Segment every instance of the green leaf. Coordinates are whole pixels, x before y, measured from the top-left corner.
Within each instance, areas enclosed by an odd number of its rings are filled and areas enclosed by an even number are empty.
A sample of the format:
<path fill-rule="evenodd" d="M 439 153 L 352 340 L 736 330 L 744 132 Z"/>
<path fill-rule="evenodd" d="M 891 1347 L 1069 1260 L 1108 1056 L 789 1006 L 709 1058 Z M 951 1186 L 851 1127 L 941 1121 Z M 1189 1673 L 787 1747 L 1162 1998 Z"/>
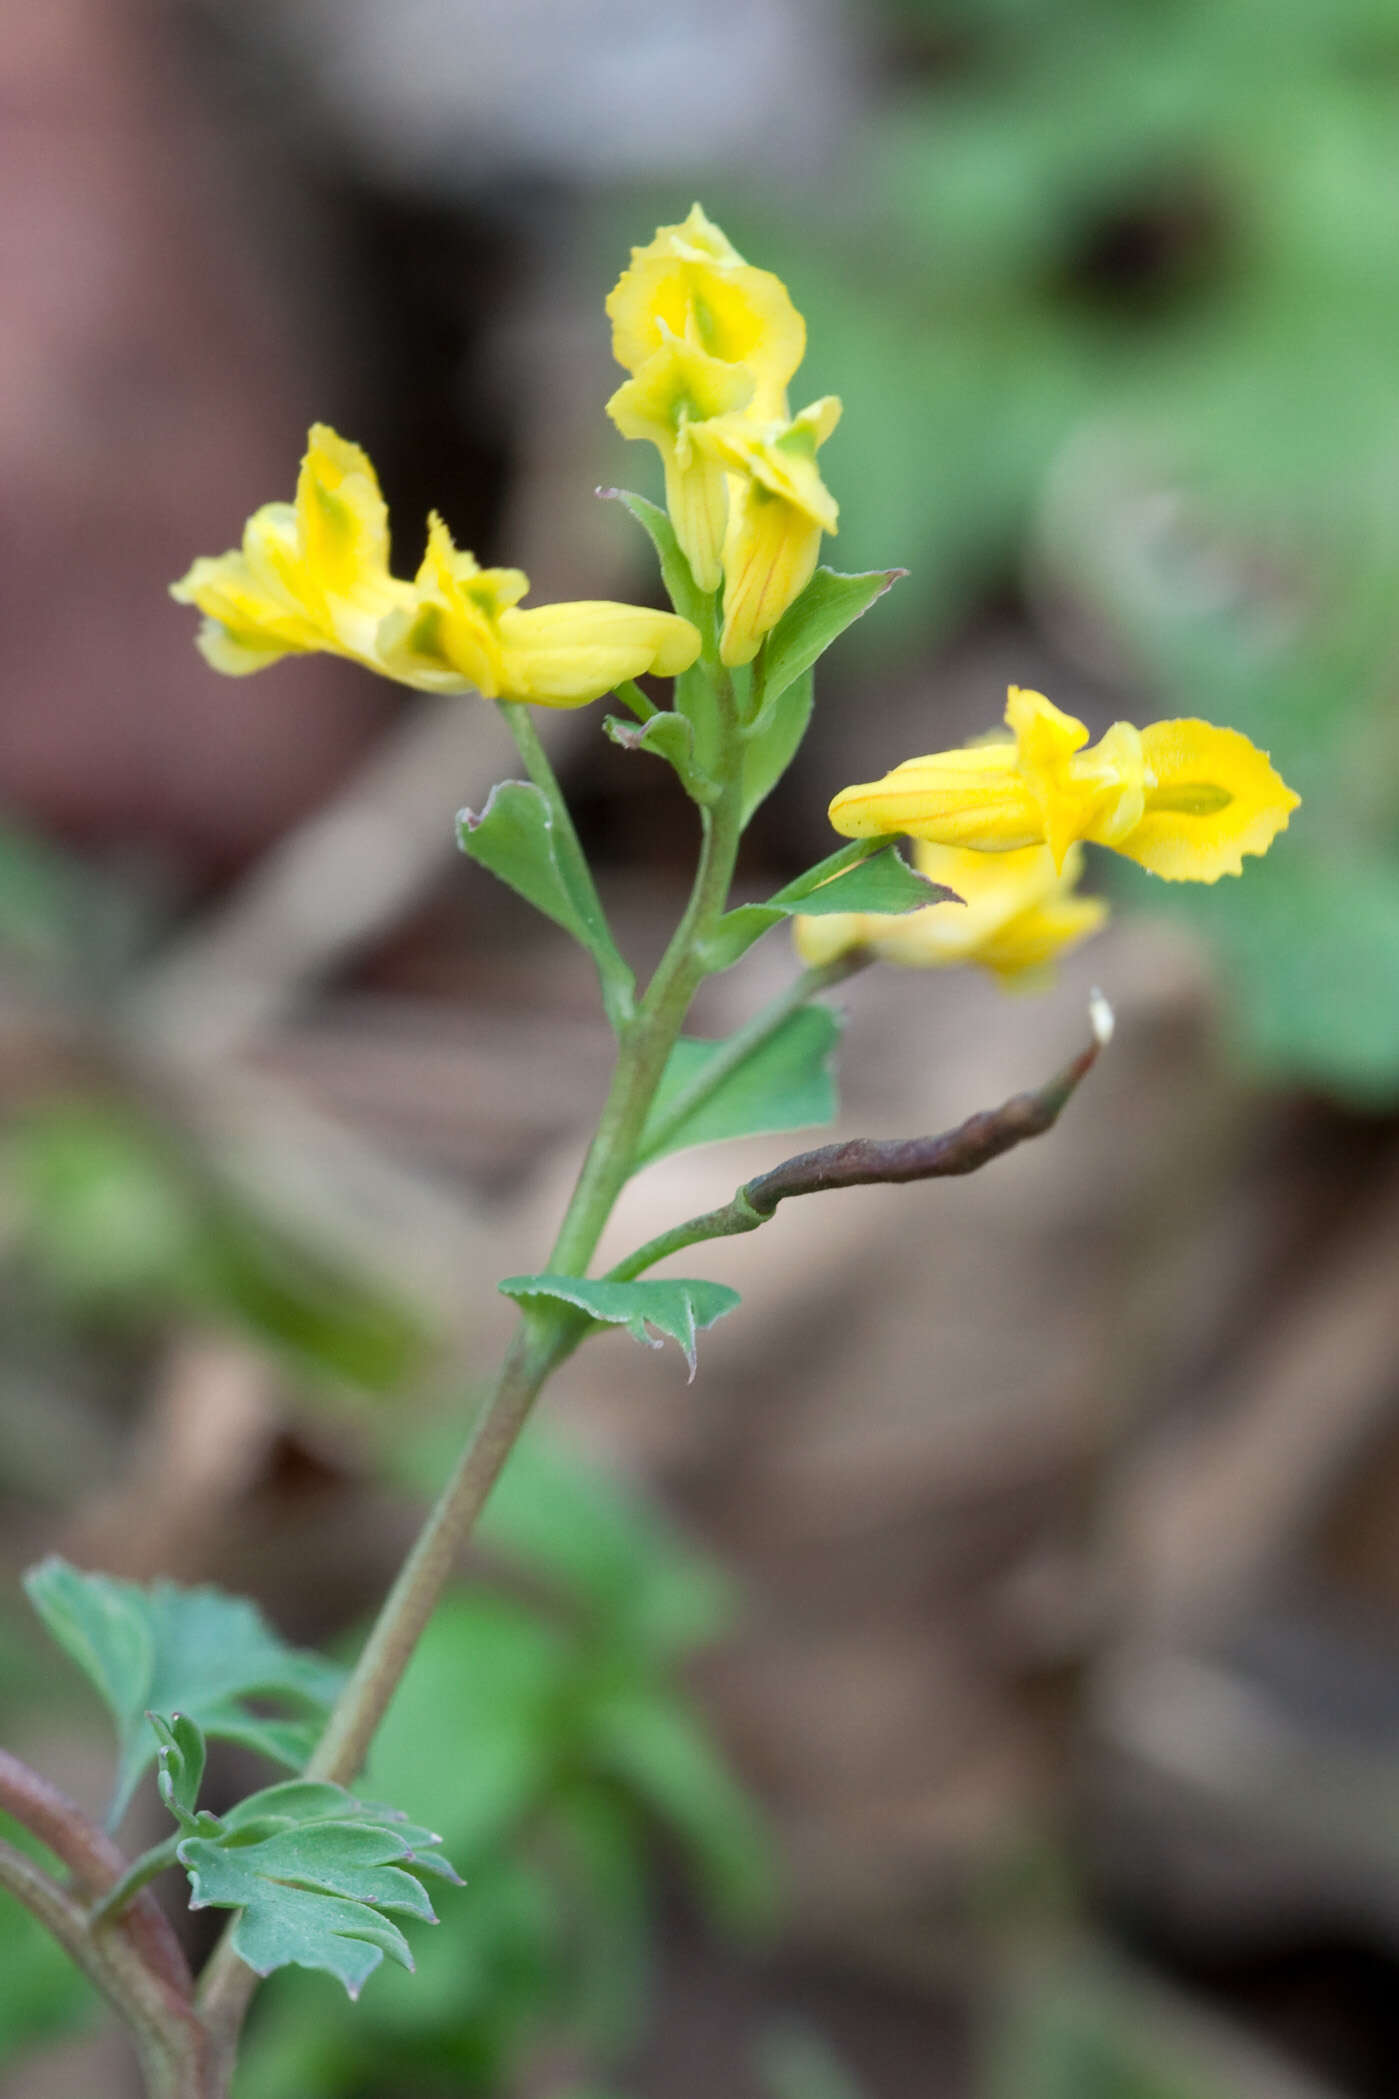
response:
<path fill-rule="evenodd" d="M 726 1286 L 702 1280 L 674 1279 L 619 1282 L 542 1274 L 507 1278 L 498 1285 L 501 1293 L 522 1302 L 545 1299 L 573 1305 L 599 1324 L 623 1325 L 642 1344 L 659 1347 L 663 1336 L 674 1338 L 683 1350 L 693 1380 L 696 1364 L 696 1334 L 739 1305 L 739 1294 Z"/>
<path fill-rule="evenodd" d="M 1328 839 L 1326 851 L 1289 836 L 1261 866 L 1249 864 L 1244 882 L 1221 883 L 1197 897 L 1166 895 L 1165 906 L 1211 937 L 1220 952 L 1226 1009 L 1234 1036 L 1272 1078 L 1321 1086 L 1360 1111 L 1381 1112 L 1399 1097 L 1399 865 L 1380 852 L 1341 851 Z M 1135 897 L 1146 890 L 1147 878 L 1125 868 L 1117 876 L 1118 887 Z"/>
<path fill-rule="evenodd" d="M 765 903 L 735 907 L 721 918 L 707 949 L 708 967 L 717 972 L 734 964 L 758 938 L 785 917 L 852 912 L 897 915 L 940 902 L 959 904 L 962 900 L 948 887 L 929 881 L 908 866 L 895 846 L 874 840 L 843 848 L 793 881 Z"/>
<path fill-rule="evenodd" d="M 606 993 L 613 982 L 622 977 L 630 987 L 631 975 L 618 953 L 593 895 L 571 878 L 568 857 L 560 851 L 547 796 L 531 782 L 508 781 L 495 786 L 480 817 L 463 810 L 456 821 L 459 847 L 566 931 L 593 955 Z"/>
<path fill-rule="evenodd" d="M 1277 2099 L 1280 2092 L 1300 2099 L 1299 2087 L 1275 2054 L 1256 2046 L 1242 2052 L 1233 2036 L 1182 1996 L 1115 1959 L 1090 1951 L 1063 1959 L 1025 1991 L 1011 1998 L 994 2024 L 984 2087 L 989 2099 L 1189 2099 Z"/>
<path fill-rule="evenodd" d="M 209 1736 L 236 1742 L 292 1769 L 304 1763 L 343 1679 L 343 1671 L 319 1655 L 287 1646 L 271 1631 L 253 1604 L 211 1588 L 188 1589 L 162 1580 L 146 1587 L 98 1574 L 84 1574 L 54 1555 L 25 1573 L 26 1592 L 51 1635 L 92 1681 L 116 1720 L 120 1766 L 110 1821 L 117 1824 L 156 1748 L 144 1719 L 149 1710 L 184 1714 Z M 293 1706 L 306 1717 L 274 1717 L 252 1710 L 249 1699 Z"/>
<path fill-rule="evenodd" d="M 28 2051 L 94 2024 L 101 2002 L 94 1988 L 42 1924 L 16 1900 L 0 1894 L 0 2061 L 16 2082 L 23 2082 L 19 2064 Z M 58 1863 L 19 1822 L 0 1812 L 0 1838 L 53 1871 Z"/>
<path fill-rule="evenodd" d="M 893 844 L 871 852 L 849 866 L 832 870 L 829 860 L 801 875 L 770 899 L 770 906 L 786 914 L 819 915 L 848 912 L 896 915 L 939 902 L 961 903 L 955 892 L 918 874 L 904 860 Z M 839 862 L 841 853 L 830 857 Z"/>
<path fill-rule="evenodd" d="M 682 713 L 659 711 L 643 725 L 610 715 L 604 719 L 603 730 L 616 745 L 629 752 L 642 751 L 656 755 L 670 764 L 693 799 L 703 802 L 711 800 L 715 791 L 712 783 L 699 771 L 694 759 L 694 730 L 690 719 Z"/>
<path fill-rule="evenodd" d="M 589 1759 L 624 1782 L 684 1844 L 711 1904 L 726 1922 L 749 1928 L 770 1921 L 775 1900 L 772 1851 L 752 1805 L 716 1751 L 702 1724 L 671 1687 L 659 1688 L 637 1683 L 602 1694 L 588 1715 L 587 1752 Z"/>
<path fill-rule="evenodd" d="M 819 2032 L 797 2020 L 784 2019 L 771 2025 L 762 2035 L 755 2053 L 766 2099 L 867 2099 L 865 2090 Z"/>
<path fill-rule="evenodd" d="M 162 1319 L 186 1315 L 236 1321 L 297 1364 L 375 1390 L 394 1389 L 423 1365 L 432 1340 L 420 1314 L 365 1271 L 342 1264 L 245 1201 L 239 1190 L 165 1125 L 125 1104 L 48 1103 L 11 1122 L 0 1155 L 0 1177 L 18 1195 L 24 1250 L 74 1317 Z"/>
<path fill-rule="evenodd" d="M 147 1718 L 157 1737 L 157 1785 L 160 1796 L 172 1818 L 186 1826 L 194 1821 L 206 1760 L 206 1747 L 204 1733 L 188 1714 L 173 1713 L 168 1720 L 152 1711 Z"/>
<path fill-rule="evenodd" d="M 811 1005 L 798 1009 L 681 1120 L 674 1119 L 686 1096 L 702 1084 L 705 1071 L 724 1055 L 729 1044 L 681 1037 L 674 1047 L 659 1085 L 639 1147 L 639 1165 L 685 1148 L 731 1138 L 825 1124 L 834 1119 L 838 1103 L 831 1061 L 841 1030 L 840 1017 L 826 1006 Z"/>
<path fill-rule="evenodd" d="M 664 510 L 644 497 L 625 490 L 608 488 L 597 491 L 603 499 L 619 502 L 647 533 L 658 556 L 663 581 L 675 612 L 703 629 L 705 600 L 695 584 L 688 562 L 680 547 L 670 518 Z"/>
<path fill-rule="evenodd" d="M 806 732 L 812 710 L 814 691 L 812 675 L 809 669 L 783 688 L 776 698 L 765 701 L 755 722 L 746 730 L 742 759 L 742 822 L 745 826 L 790 765 Z"/>
<path fill-rule="evenodd" d="M 491 1550 L 528 1569 L 535 1580 L 564 1593 L 576 1615 L 590 1616 L 632 1645 L 664 1662 L 715 1639 L 730 1620 L 735 1600 L 729 1577 L 703 1555 L 631 1484 L 624 1492 L 612 1474 L 564 1447 L 532 1424 L 517 1444 L 478 1524 L 477 1536 Z"/>
<path fill-rule="evenodd" d="M 457 1874 L 437 1848 L 441 1839 L 385 1806 L 362 1803 L 336 1785 L 295 1780 L 252 1794 L 227 1815 L 216 1833 L 186 1836 L 176 1852 L 190 1879 L 192 1909 L 215 1907 L 240 1910 L 231 1938 L 234 1949 L 260 1976 L 290 1965 L 324 1970 L 339 1979 L 352 1999 L 386 1954 L 410 1971 L 414 1965 L 408 1942 L 387 1911 L 436 1923 L 431 1901 L 416 1874 L 430 1874 L 460 1885 Z"/>
<path fill-rule="evenodd" d="M 647 533 L 657 553 L 664 583 L 674 610 L 695 625 L 708 643 L 713 631 L 713 600 L 698 590 L 667 513 L 647 499 L 624 490 L 605 489 L 598 492 L 605 498 L 621 503 Z M 690 723 L 693 736 L 693 764 L 700 779 L 708 777 L 715 769 L 720 741 L 719 724 L 713 687 L 701 662 L 675 680 L 675 713 Z M 743 675 L 735 675 L 735 686 L 743 685 Z"/>
<path fill-rule="evenodd" d="M 791 605 L 766 640 L 763 657 L 763 709 L 767 709 L 810 670 L 830 645 L 897 581 L 909 572 L 900 568 L 850 576 L 819 566 L 801 596 Z"/>

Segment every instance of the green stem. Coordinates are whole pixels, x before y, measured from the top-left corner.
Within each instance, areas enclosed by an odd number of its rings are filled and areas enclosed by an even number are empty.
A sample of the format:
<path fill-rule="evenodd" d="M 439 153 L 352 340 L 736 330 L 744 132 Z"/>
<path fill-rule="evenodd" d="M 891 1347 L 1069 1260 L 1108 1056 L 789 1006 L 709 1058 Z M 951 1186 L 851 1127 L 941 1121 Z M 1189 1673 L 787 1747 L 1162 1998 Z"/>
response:
<path fill-rule="evenodd" d="M 740 1234 L 757 1228 L 770 1219 L 752 1210 L 746 1203 L 744 1190 L 740 1189 L 729 1203 L 713 1211 L 683 1222 L 657 1235 L 608 1270 L 604 1279 L 609 1282 L 630 1282 L 669 1256 L 715 1238 Z"/>
<path fill-rule="evenodd" d="M 454 1564 L 547 1379 L 589 1330 L 586 1318 L 561 1304 L 527 1314 L 508 1351 L 497 1384 L 480 1412 L 464 1452 L 395 1581 L 307 1768 L 307 1776 L 344 1784 L 353 1779 Z M 549 1262 L 554 1270 L 582 1275 L 629 1173 L 660 1076 L 705 968 L 704 948 L 727 901 L 741 834 L 740 755 L 731 681 L 722 673 L 715 689 L 723 726 L 725 786 L 713 808 L 701 811 L 703 836 L 696 878 L 684 915 L 638 1009 L 622 1024 L 614 1079 Z M 258 1979 L 234 1952 L 227 1931 L 200 1981 L 199 2005 L 219 2050 L 221 2075 L 231 2080 L 239 2028 Z M 571 858 L 576 853 L 591 892 L 591 878 L 548 762 L 522 707 L 503 709 L 532 778 L 556 810 L 557 837 Z"/>
<path fill-rule="evenodd" d="M 90 1918 L 94 1924 L 122 1913 L 146 1884 L 161 1872 L 178 1863 L 178 1847 L 186 1832 L 177 1830 L 174 1834 L 136 1859 L 125 1872 L 91 1909 Z"/>
<path fill-rule="evenodd" d="M 54 1784 L 8 1751 L 0 1748 L 0 1805 L 52 1852 L 70 1872 L 76 1891 L 100 1903 L 125 1875 L 129 1862 L 121 1848 Z M 188 2001 L 193 1989 L 188 1963 L 168 1918 L 152 1896 L 137 1896 L 123 1917 L 123 1929 L 143 1963 L 178 1997 Z"/>
<path fill-rule="evenodd" d="M 633 680 L 623 680 L 615 687 L 616 697 L 624 703 L 643 724 L 653 718 L 661 711 L 651 702 Z"/>
<path fill-rule="evenodd" d="M 545 1379 L 582 1336 L 586 1322 L 569 1314 L 557 1318 L 537 1317 L 524 1321 L 507 1353 L 495 1386 L 482 1407 L 456 1467 L 430 1513 L 390 1591 L 306 1769 L 306 1777 L 348 1786 L 358 1774 L 373 1736 L 466 1539 L 515 1442 Z M 258 1979 L 233 1950 L 227 1932 L 200 1979 L 199 2007 L 231 2067 L 238 2029 Z"/>
<path fill-rule="evenodd" d="M 665 1114 L 650 1127 L 645 1147 L 635 1160 L 638 1168 L 664 1152 L 672 1136 L 738 1070 L 777 1034 L 789 1017 L 821 993 L 868 966 L 874 956 L 867 950 L 855 949 L 825 965 L 808 968 L 716 1050 L 688 1086 L 673 1097 Z"/>
<path fill-rule="evenodd" d="M 0 1841 L 0 1884 L 29 1909 L 119 2013 L 133 2037 L 149 2099 L 215 2099 L 210 2039 L 189 2004 L 147 1966 L 120 1926 L 94 1929 L 86 1907 L 17 1848 Z"/>
<path fill-rule="evenodd" d="M 782 1201 L 844 1187 L 880 1184 L 895 1185 L 974 1172 L 1025 1140 L 1049 1131 L 1111 1036 L 1112 1015 L 1104 1000 L 1096 992 L 1089 1008 L 1093 1034 L 1087 1047 L 1037 1090 L 1013 1096 L 997 1109 L 977 1113 L 950 1131 L 904 1139 L 851 1138 L 791 1157 L 741 1186 L 727 1204 L 661 1232 L 607 1272 L 605 1281 L 629 1282 L 661 1260 L 700 1242 L 749 1232 L 770 1221 Z"/>
<path fill-rule="evenodd" d="M 578 899 L 584 916 L 606 932 L 606 944 L 593 950 L 609 1020 L 619 1033 L 634 1013 L 634 978 L 611 937 L 606 915 L 561 788 L 526 705 L 522 703 L 498 702 L 498 709 L 509 730 L 530 779 L 549 804 L 560 869 L 566 883 Z"/>
<path fill-rule="evenodd" d="M 723 673 L 719 687 L 724 746 L 720 771 L 724 784 L 714 806 L 700 809 L 703 834 L 698 869 L 687 908 L 629 1028 L 624 1032 L 609 1094 L 547 1265 L 549 1272 L 584 1275 L 618 1195 L 635 1167 L 641 1135 L 659 1082 L 696 990 L 707 971 L 705 949 L 727 903 L 742 830 L 740 764 L 731 680 Z"/>

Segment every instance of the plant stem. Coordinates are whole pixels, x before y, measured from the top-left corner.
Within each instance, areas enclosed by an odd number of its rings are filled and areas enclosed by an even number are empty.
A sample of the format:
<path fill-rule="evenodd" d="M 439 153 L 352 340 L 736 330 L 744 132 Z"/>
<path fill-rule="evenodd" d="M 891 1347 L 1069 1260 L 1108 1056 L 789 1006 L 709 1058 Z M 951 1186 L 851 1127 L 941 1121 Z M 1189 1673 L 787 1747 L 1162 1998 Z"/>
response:
<path fill-rule="evenodd" d="M 37 1918 L 116 2009 L 131 2032 L 138 2053 L 149 2099 L 214 2099 L 212 2049 L 190 2002 L 147 1966 L 131 1939 L 117 1923 L 94 1929 L 86 1907 L 16 1847 L 0 1841 L 0 1882 Z"/>
<path fill-rule="evenodd" d="M 719 1046 L 687 1087 L 673 1097 L 663 1117 L 658 1118 L 647 1132 L 647 1142 L 634 1163 L 639 1168 L 664 1151 L 672 1135 L 739 1069 L 780 1030 L 788 1019 L 821 992 L 840 983 L 870 964 L 874 956 L 867 950 L 854 949 L 827 964 L 806 969 L 752 1019 Z"/>
<path fill-rule="evenodd" d="M 306 1769 L 306 1777 L 346 1785 L 355 1779 L 373 1736 L 464 1543 L 521 1430 L 541 1385 L 585 1330 L 580 1318 L 536 1319 L 524 1321 L 506 1355 L 496 1385 L 482 1407 L 454 1471 L 430 1513 L 390 1591 Z M 235 1953 L 227 1932 L 202 1976 L 198 2004 L 230 2067 L 238 2030 L 258 1978 Z"/>
<path fill-rule="evenodd" d="M 126 1874 L 129 1862 L 120 1847 L 65 1794 L 13 1753 L 0 1749 L 0 1805 L 36 1837 L 69 1869 L 79 1890 L 90 1898 L 105 1898 Z M 193 1980 L 182 1948 L 168 1918 L 153 1897 L 136 1898 L 123 1920 L 123 1928 L 139 1957 L 176 1995 L 189 1999 Z"/>
<path fill-rule="evenodd" d="M 731 679 L 719 674 L 722 735 L 720 774 L 724 784 L 714 805 L 700 809 L 702 841 L 696 877 L 684 915 L 629 1028 L 624 1032 L 610 1091 L 547 1265 L 553 1273 L 584 1275 L 615 1201 L 635 1165 L 641 1136 L 655 1092 L 698 985 L 706 973 L 705 946 L 726 905 L 742 830 L 740 759 Z"/>
<path fill-rule="evenodd" d="M 1038 1090 L 1013 1096 L 996 1109 L 975 1114 L 949 1132 L 903 1139 L 855 1138 L 796 1155 L 740 1187 L 728 1203 L 660 1233 L 608 1271 L 605 1281 L 629 1282 L 662 1259 L 703 1241 L 749 1232 L 770 1221 L 780 1203 L 797 1196 L 862 1185 L 903 1183 L 972 1173 L 1021 1142 L 1049 1131 L 1111 1036 L 1112 1016 L 1100 994 L 1094 993 L 1090 1009 L 1093 1032 L 1091 1043 Z"/>
<path fill-rule="evenodd" d="M 589 1329 L 587 1318 L 560 1304 L 526 1314 L 455 1469 L 400 1571 L 306 1770 L 308 1777 L 345 1784 L 353 1780 L 446 1581 L 546 1379 Z M 731 681 L 721 673 L 715 687 L 724 729 L 725 787 L 712 809 L 701 810 L 703 835 L 696 877 L 684 915 L 639 1007 L 622 1025 L 613 1082 L 549 1261 L 553 1270 L 583 1275 L 633 1160 L 660 1076 L 705 968 L 704 947 L 727 901 L 741 833 L 740 755 Z M 258 1979 L 235 1952 L 227 1931 L 200 1981 L 199 2005 L 219 2050 L 221 2075 L 230 2080 L 241 2022 Z M 557 783 L 523 707 L 502 708 L 532 779 L 551 802 L 561 845 L 596 895 Z"/>
<path fill-rule="evenodd" d="M 624 703 L 643 724 L 653 718 L 660 711 L 633 680 L 624 680 L 616 686 L 616 697 Z"/>
<path fill-rule="evenodd" d="M 179 1863 L 178 1848 L 185 1832 L 177 1830 L 171 1837 L 139 1856 L 121 1877 L 93 1907 L 89 1913 L 91 1922 L 95 1924 L 111 1917 L 119 1916 L 147 1884 L 160 1873 Z"/>

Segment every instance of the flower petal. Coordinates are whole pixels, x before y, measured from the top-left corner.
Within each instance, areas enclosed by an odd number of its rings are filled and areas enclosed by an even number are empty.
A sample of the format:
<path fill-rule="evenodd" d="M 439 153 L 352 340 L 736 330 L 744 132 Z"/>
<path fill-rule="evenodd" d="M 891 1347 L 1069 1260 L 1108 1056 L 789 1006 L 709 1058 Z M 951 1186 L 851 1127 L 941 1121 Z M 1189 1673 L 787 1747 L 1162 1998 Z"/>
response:
<path fill-rule="evenodd" d="M 500 698 L 556 706 L 581 706 L 615 689 L 618 683 L 652 672 L 675 677 L 694 662 L 702 645 L 697 628 L 675 614 L 606 601 L 581 601 L 502 613 L 499 623 L 502 658 Z"/>
<path fill-rule="evenodd" d="M 1276 835 L 1285 829 L 1300 799 L 1281 779 L 1268 758 L 1241 733 L 1192 718 L 1155 723 L 1140 732 L 1147 775 L 1143 817 L 1114 848 L 1164 879 L 1215 882 L 1222 874 L 1241 874 L 1244 854 L 1263 855 Z"/>
<path fill-rule="evenodd" d="M 940 844 L 969 847 L 988 854 L 1014 851 L 1044 841 L 1039 806 L 1020 772 L 1015 745 L 1007 742 L 984 744 L 910 760 L 877 781 L 847 788 L 830 803 L 829 818 L 835 830 L 848 838 L 903 834 Z"/>

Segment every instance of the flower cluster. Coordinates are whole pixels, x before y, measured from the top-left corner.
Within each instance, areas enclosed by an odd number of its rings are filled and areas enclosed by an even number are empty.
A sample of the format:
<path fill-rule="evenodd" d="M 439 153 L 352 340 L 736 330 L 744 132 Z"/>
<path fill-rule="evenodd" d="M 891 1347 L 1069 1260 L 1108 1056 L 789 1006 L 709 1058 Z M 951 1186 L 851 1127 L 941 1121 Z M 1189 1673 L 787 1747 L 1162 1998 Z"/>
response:
<path fill-rule="evenodd" d="M 734 667 L 751 662 L 765 636 L 805 588 L 816 566 L 821 535 L 836 531 L 837 507 L 821 479 L 815 455 L 840 419 L 841 403 L 831 395 L 790 416 L 786 389 L 805 351 L 805 326 L 780 278 L 747 264 L 697 203 L 682 224 L 659 228 L 651 243 L 638 248 L 607 302 L 616 359 L 632 375 L 608 401 L 608 413 L 625 436 L 653 442 L 663 459 L 668 510 L 698 589 L 709 594 L 724 588 L 721 661 Z"/>
<path fill-rule="evenodd" d="M 214 668 L 236 675 L 255 671 L 287 654 L 326 651 L 352 658 L 375 672 L 420 689 L 447 692 L 474 689 L 489 698 L 559 707 L 580 706 L 647 672 L 676 675 L 694 661 L 701 645 L 697 629 L 677 615 L 603 600 L 521 609 L 529 580 L 517 569 L 481 569 L 471 554 L 456 548 L 441 517 L 431 517 L 426 554 L 412 583 L 390 574 L 388 514 L 373 467 L 364 452 L 323 424 L 311 431 L 293 502 L 265 504 L 248 520 L 241 549 L 197 560 L 171 594 L 205 614 L 198 644 Z"/>
<path fill-rule="evenodd" d="M 701 657 L 701 625 L 715 620 L 722 665 L 745 666 L 813 578 L 822 534 L 836 531 L 837 506 L 822 482 L 816 456 L 842 412 L 833 395 L 791 414 L 787 389 L 805 354 L 806 327 L 780 278 L 748 263 L 698 205 L 637 249 L 606 302 L 615 356 L 630 375 L 606 405 L 621 432 L 656 445 L 664 468 L 667 510 L 694 587 L 671 585 L 682 613 L 596 600 L 525 608 L 528 580 L 518 569 L 480 567 L 433 514 L 422 561 L 411 583 L 390 573 L 388 511 L 367 455 L 323 424 L 312 427 L 293 502 L 264 504 L 247 523 L 241 548 L 196 562 L 172 593 L 204 614 L 199 646 L 216 669 L 243 675 L 290 653 L 330 650 L 420 691 L 476 690 L 490 699 L 578 707 L 649 673 L 678 677 Z M 1263 754 L 1238 732 L 1191 719 L 1112 727 L 1093 745 L 1086 727 L 1036 692 L 1011 688 L 1003 733 L 900 765 L 880 780 L 847 788 L 829 805 L 834 828 L 851 839 L 914 838 L 919 870 L 963 899 L 898 915 L 834 914 L 797 920 L 798 949 L 815 966 L 857 948 L 909 966 L 976 962 L 1007 982 L 1034 974 L 1101 925 L 1107 907 L 1076 894 L 1085 841 L 1113 849 L 1167 880 L 1212 882 L 1268 848 L 1299 802 Z M 768 721 L 740 721 L 740 744 Z M 716 668 L 706 647 L 703 676 L 712 684 Z"/>

